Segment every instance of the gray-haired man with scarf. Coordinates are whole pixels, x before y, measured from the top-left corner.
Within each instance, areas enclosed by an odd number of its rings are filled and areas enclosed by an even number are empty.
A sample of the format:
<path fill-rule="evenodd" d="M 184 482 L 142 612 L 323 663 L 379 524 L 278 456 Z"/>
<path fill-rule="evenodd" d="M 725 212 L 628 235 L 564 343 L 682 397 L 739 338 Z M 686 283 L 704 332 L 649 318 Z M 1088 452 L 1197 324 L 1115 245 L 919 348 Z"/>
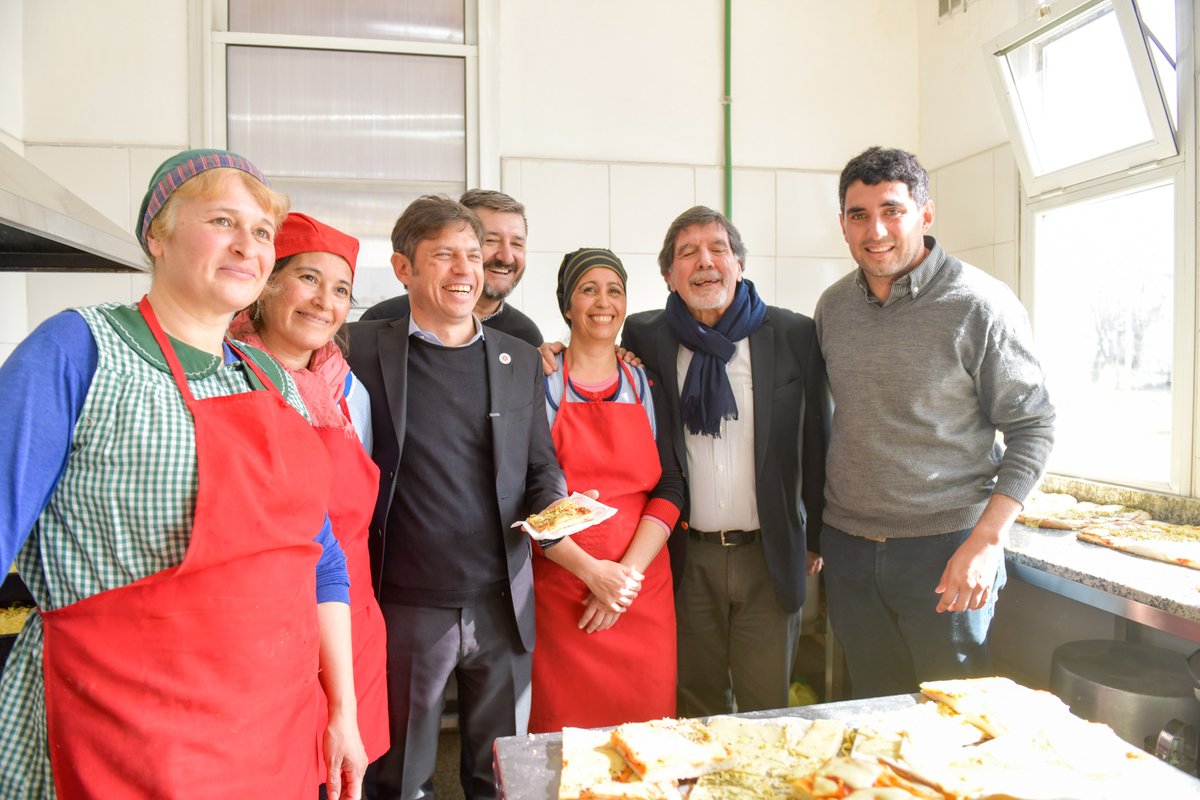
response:
<path fill-rule="evenodd" d="M 678 715 L 686 717 L 786 707 L 806 576 L 821 570 L 821 558 L 809 549 L 821 527 L 828 414 L 825 370 L 811 318 L 765 304 L 743 274 L 746 249 L 735 227 L 719 212 L 697 205 L 672 222 L 657 260 L 671 292 L 664 310 L 638 313 L 626 319 L 622 344 L 642 358 L 646 367 L 657 375 L 669 404 L 657 409 L 659 435 L 670 436 L 688 483 L 688 504 L 669 543 L 676 588 L 679 675 Z"/>

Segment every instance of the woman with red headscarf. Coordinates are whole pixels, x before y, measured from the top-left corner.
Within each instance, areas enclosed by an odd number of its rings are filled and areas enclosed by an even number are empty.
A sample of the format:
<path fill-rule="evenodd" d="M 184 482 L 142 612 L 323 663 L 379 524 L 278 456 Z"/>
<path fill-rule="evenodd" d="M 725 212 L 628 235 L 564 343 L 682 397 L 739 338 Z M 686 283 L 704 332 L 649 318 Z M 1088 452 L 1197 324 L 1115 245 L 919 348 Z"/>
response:
<path fill-rule="evenodd" d="M 379 472 L 369 454 L 371 440 L 369 396 L 351 372 L 337 338 L 348 314 L 359 240 L 304 214 L 292 212 L 285 220 L 275 239 L 276 264 L 259 299 L 235 318 L 229 331 L 235 338 L 265 350 L 279 360 L 295 382 L 315 428 L 329 454 L 332 470 L 329 510 L 334 533 L 345 552 L 350 579 L 350 597 L 358 725 L 369 760 L 375 760 L 389 747 L 386 688 L 386 645 L 383 618 L 372 588 L 368 547 L 368 528 L 378 489 Z"/>

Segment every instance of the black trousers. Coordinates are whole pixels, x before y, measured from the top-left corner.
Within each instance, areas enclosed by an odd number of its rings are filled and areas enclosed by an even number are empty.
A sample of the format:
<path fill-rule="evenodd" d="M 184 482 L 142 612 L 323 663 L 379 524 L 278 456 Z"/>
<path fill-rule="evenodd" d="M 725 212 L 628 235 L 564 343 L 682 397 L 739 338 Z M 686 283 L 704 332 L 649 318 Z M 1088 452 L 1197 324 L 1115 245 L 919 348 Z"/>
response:
<path fill-rule="evenodd" d="M 458 687 L 459 723 L 462 745 L 460 777 L 467 800 L 490 800 L 497 795 L 494 779 L 492 749 L 495 738 L 527 733 L 532 655 L 522 647 L 508 596 L 498 595 L 466 608 L 437 608 L 381 603 L 388 636 L 388 697 L 391 749 L 377 762 L 376 795 L 379 800 L 420 800 L 434 797 L 433 780 L 446 684 L 453 673 Z"/>

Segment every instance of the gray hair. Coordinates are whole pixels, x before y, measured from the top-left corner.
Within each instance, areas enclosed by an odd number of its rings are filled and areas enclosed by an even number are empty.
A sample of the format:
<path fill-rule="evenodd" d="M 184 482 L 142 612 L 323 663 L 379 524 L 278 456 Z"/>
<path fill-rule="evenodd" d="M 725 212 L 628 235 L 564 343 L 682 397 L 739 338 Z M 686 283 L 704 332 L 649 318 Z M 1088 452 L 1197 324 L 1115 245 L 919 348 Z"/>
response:
<path fill-rule="evenodd" d="M 669 272 L 674 259 L 675 241 L 681 231 L 694 225 L 705 225 L 715 222 L 721 225 L 727 234 L 732 251 L 739 262 L 745 264 L 746 248 L 735 226 L 720 212 L 704 206 L 694 206 L 681 214 L 672 222 L 664 238 L 663 246 L 658 256 L 658 262 L 661 274 L 665 276 Z"/>

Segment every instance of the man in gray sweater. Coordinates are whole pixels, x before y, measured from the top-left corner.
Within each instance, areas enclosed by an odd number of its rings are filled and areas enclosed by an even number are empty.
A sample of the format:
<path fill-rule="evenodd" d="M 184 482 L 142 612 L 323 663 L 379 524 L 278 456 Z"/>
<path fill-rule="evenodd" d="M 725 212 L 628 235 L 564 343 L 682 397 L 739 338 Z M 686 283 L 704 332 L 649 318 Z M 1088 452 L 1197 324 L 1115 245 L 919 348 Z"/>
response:
<path fill-rule="evenodd" d="M 986 642 L 997 594 L 1005 581 L 1004 544 L 1014 519 L 1041 476 L 1052 445 L 1054 413 L 1032 345 L 1027 315 L 1014 294 L 1001 282 L 947 254 L 927 231 L 935 218 L 925 170 L 911 153 L 874 147 L 851 160 L 842 172 L 839 189 L 841 227 L 858 269 L 836 282 L 822 296 L 814 314 L 835 407 L 828 456 L 822 551 L 825 560 L 829 616 L 844 650 L 856 698 L 913 692 L 920 681 L 977 675 L 992 670 Z"/>

